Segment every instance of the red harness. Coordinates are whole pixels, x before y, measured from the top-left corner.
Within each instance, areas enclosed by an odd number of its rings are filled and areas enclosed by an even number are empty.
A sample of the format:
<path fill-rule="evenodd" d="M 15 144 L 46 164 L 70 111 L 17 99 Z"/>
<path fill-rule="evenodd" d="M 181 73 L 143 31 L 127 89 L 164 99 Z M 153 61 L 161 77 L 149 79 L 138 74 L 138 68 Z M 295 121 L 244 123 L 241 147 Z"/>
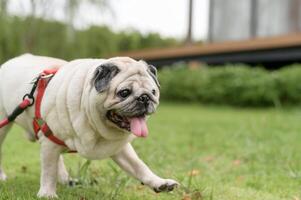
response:
<path fill-rule="evenodd" d="M 40 76 L 37 87 L 37 93 L 35 107 L 35 117 L 33 120 L 33 126 L 36 138 L 37 140 L 38 138 L 38 133 L 41 129 L 41 131 L 48 139 L 57 144 L 60 145 L 67 147 L 65 143 L 61 140 L 55 136 L 54 136 L 52 132 L 45 121 L 42 119 L 40 110 L 41 106 L 42 99 L 46 88 L 48 84 L 48 83 L 52 77 L 57 71 L 59 69 L 51 69 L 49 70 L 44 70 Z"/>
<path fill-rule="evenodd" d="M 54 137 L 53 133 L 48 126 L 46 122 L 42 119 L 40 110 L 41 108 L 41 104 L 44 93 L 48 83 L 58 70 L 59 69 L 50 69 L 48 70 L 44 70 L 37 78 L 30 93 L 24 95 L 23 100 L 15 109 L 10 115 L 1 121 L 0 122 L 0 128 L 1 128 L 13 121 L 14 121 L 17 116 L 24 112 L 25 109 L 31 106 L 35 103 L 35 116 L 33 120 L 33 127 L 35 134 L 36 139 L 40 139 L 37 137 L 40 130 L 48 139 L 57 144 L 68 148 L 66 144 L 61 140 L 55 136 Z M 37 87 L 37 91 L 36 100 L 34 98 L 34 93 L 36 89 Z M 77 152 L 75 151 L 71 151 L 71 150 L 67 152 Z"/>

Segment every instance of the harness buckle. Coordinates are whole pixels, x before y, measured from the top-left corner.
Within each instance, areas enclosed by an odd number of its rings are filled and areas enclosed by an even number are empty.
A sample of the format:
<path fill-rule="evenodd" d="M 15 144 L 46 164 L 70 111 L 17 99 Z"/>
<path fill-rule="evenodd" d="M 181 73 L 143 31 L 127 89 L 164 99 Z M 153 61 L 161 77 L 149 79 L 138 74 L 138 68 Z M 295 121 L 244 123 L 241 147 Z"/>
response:
<path fill-rule="evenodd" d="M 40 75 L 37 75 L 35 78 L 34 77 L 30 83 L 31 84 L 37 84 L 38 80 L 40 79 Z"/>
<path fill-rule="evenodd" d="M 29 94 L 26 94 L 23 96 L 23 100 L 27 99 L 26 98 L 30 100 L 32 102 L 28 105 L 31 106 L 33 105 L 35 101 L 34 97 Z"/>
<path fill-rule="evenodd" d="M 46 79 L 51 77 L 55 75 L 54 74 L 50 74 L 46 75 L 47 74 L 43 74 L 39 77 L 42 79 Z"/>

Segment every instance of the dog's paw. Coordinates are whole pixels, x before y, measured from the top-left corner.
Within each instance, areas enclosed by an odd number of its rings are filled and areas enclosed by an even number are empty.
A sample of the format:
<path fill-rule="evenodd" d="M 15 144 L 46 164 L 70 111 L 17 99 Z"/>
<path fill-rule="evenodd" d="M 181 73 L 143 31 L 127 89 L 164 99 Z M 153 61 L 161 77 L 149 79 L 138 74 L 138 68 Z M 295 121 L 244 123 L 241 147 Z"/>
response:
<path fill-rule="evenodd" d="M 68 184 L 69 187 L 74 187 L 81 184 L 79 180 L 77 179 L 71 178 L 73 179 L 69 179 Z"/>
<path fill-rule="evenodd" d="M 173 190 L 180 185 L 179 184 L 179 183 L 171 179 L 163 179 L 163 182 L 159 185 L 157 187 L 153 187 L 153 189 L 156 193 L 165 192 L 169 192 Z"/>
<path fill-rule="evenodd" d="M 57 194 L 54 192 L 49 192 L 44 190 L 40 190 L 37 195 L 39 199 L 40 198 L 50 198 L 48 199 L 58 198 Z"/>
<path fill-rule="evenodd" d="M 0 171 L 0 181 L 5 181 L 7 178 L 6 174 L 1 170 Z"/>

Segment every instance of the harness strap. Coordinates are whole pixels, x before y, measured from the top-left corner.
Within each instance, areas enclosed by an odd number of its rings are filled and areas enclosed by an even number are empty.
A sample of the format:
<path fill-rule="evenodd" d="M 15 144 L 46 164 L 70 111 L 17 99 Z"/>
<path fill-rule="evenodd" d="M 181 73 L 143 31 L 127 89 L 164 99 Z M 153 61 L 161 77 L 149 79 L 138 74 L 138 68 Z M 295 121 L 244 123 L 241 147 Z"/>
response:
<path fill-rule="evenodd" d="M 37 89 L 37 94 L 35 108 L 35 117 L 39 119 L 41 119 L 41 112 L 40 114 L 41 102 L 47 85 L 50 80 L 50 78 L 59 70 L 55 68 L 53 69 L 44 70 L 40 76 L 40 78 L 38 82 Z"/>
<path fill-rule="evenodd" d="M 44 135 L 46 137 L 53 142 L 59 145 L 64 146 L 68 148 L 66 144 L 61 140 L 55 136 L 45 121 L 42 119 L 41 114 L 41 103 L 45 92 L 46 86 L 47 88 L 48 83 L 52 77 L 57 71 L 59 69 L 50 69 L 48 70 L 44 70 L 42 74 L 40 76 L 37 87 L 37 93 L 35 107 L 35 117 L 33 121 L 33 127 L 35 132 L 35 136 L 37 140 L 38 138 L 38 133 L 41 129 L 41 131 Z M 71 152 L 76 152 L 74 151 L 68 151 Z"/>
<path fill-rule="evenodd" d="M 65 143 L 61 140 L 54 136 L 52 132 L 46 123 L 44 123 L 41 128 L 41 130 L 47 138 L 51 140 L 53 142 L 59 145 L 61 145 L 67 147 Z"/>
<path fill-rule="evenodd" d="M 63 141 L 56 137 L 48 126 L 46 122 L 42 119 L 40 110 L 41 108 L 41 104 L 44 93 L 49 81 L 50 81 L 52 76 L 56 73 L 58 69 L 47 69 L 49 70 L 44 70 L 35 80 L 33 83 L 33 86 L 30 92 L 24 95 L 23 100 L 13 111 L 9 116 L 0 121 L 0 128 L 1 128 L 7 125 L 11 122 L 15 120 L 19 115 L 23 113 L 25 109 L 31 106 L 35 103 L 35 116 L 33 120 L 33 127 L 35 134 L 36 139 L 40 139 L 37 137 L 40 130 L 48 139 L 57 144 L 68 148 L 66 144 Z M 35 100 L 34 95 L 36 88 L 37 90 L 36 103 Z M 71 153 L 76 152 L 76 151 L 69 150 L 68 152 Z"/>
<path fill-rule="evenodd" d="M 9 116 L 0 121 L 0 128 L 1 128 L 5 126 L 16 119 L 17 117 L 18 116 L 23 113 L 26 108 L 32 105 L 33 100 L 27 99 L 29 98 L 24 98 L 24 99 L 13 111 Z"/>

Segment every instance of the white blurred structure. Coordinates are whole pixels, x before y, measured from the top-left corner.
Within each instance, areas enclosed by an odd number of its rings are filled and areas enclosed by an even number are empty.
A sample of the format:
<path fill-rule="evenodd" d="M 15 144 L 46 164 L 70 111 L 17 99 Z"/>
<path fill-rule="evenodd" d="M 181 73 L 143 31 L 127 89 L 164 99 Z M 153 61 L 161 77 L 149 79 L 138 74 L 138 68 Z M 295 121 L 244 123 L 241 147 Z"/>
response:
<path fill-rule="evenodd" d="M 298 32 L 301 30 L 301 0 L 210 0 L 210 8 L 208 40 L 210 42 L 218 42 L 232 40 L 243 40 L 258 37 L 278 36 Z"/>

